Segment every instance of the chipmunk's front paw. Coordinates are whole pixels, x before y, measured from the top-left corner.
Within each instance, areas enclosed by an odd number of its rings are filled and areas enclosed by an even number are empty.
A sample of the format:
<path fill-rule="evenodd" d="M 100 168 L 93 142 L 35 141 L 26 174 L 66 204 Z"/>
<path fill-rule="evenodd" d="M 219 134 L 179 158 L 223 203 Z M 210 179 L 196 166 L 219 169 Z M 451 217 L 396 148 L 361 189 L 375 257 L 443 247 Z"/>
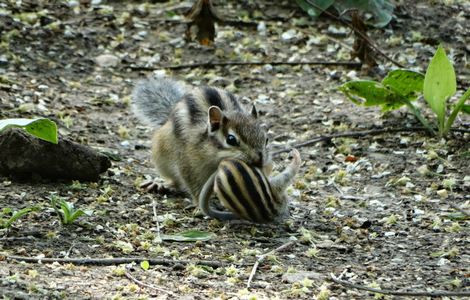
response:
<path fill-rule="evenodd" d="M 156 193 L 162 195 L 185 195 L 185 194 L 173 188 L 169 188 L 164 185 L 156 179 L 148 181 L 140 185 L 140 188 L 144 189 L 147 192 L 152 193 Z"/>

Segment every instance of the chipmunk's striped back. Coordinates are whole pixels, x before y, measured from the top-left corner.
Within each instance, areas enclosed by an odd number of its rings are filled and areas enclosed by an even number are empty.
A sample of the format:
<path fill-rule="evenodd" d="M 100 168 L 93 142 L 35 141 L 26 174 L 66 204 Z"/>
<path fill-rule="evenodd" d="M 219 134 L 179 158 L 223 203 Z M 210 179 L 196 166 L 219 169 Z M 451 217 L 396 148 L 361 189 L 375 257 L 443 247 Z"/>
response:
<path fill-rule="evenodd" d="M 251 166 L 242 161 L 234 159 L 227 159 L 220 163 L 216 177 L 214 190 L 218 198 L 224 206 L 240 218 L 254 222 L 261 223 L 265 223 L 273 221 L 283 214 L 286 208 L 286 201 L 280 197 L 271 187 L 270 182 L 259 168 Z"/>

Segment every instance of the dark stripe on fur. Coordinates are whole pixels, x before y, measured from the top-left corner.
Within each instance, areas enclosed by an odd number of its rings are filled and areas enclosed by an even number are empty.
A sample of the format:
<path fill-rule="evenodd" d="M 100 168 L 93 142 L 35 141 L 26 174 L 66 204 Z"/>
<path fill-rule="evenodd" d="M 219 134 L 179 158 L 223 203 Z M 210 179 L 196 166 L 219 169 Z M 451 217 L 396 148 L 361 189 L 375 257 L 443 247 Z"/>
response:
<path fill-rule="evenodd" d="M 207 102 L 210 106 L 216 106 L 223 110 L 225 109 L 225 106 L 222 100 L 220 93 L 215 89 L 211 87 L 204 87 L 203 90 L 205 98 Z"/>
<path fill-rule="evenodd" d="M 199 108 L 197 104 L 196 99 L 191 95 L 189 94 L 185 96 L 184 100 L 187 107 L 190 118 L 190 120 L 191 124 L 195 124 L 203 120 L 204 116 L 204 114 Z"/>
<path fill-rule="evenodd" d="M 257 169 L 253 168 L 253 171 L 256 177 L 258 182 L 258 186 L 262 186 L 261 187 L 263 193 L 263 197 L 266 201 L 269 208 L 271 212 L 270 216 L 274 216 L 278 214 L 277 210 L 274 206 L 273 201 L 276 199 L 272 199 L 273 195 L 270 184 L 269 184 L 268 180 L 263 180 L 262 174 L 259 174 L 262 172 Z"/>
<path fill-rule="evenodd" d="M 229 92 L 227 92 L 227 94 L 232 104 L 235 109 L 236 110 L 240 111 L 242 110 L 239 102 L 235 96 L 235 95 Z"/>
<path fill-rule="evenodd" d="M 244 207 L 245 211 L 246 212 L 242 212 L 241 217 L 247 218 L 250 220 L 257 221 L 258 219 L 256 212 L 256 207 L 252 207 L 254 206 L 249 204 L 252 202 L 248 200 L 250 199 L 245 199 L 243 198 L 244 196 L 238 185 L 238 184 L 229 168 L 228 169 L 225 165 L 224 168 L 224 174 L 227 178 L 227 180 L 228 184 L 232 191 L 235 197 L 238 197 L 237 201 Z M 243 214 L 248 214 L 246 215 Z"/>
<path fill-rule="evenodd" d="M 218 176 L 216 182 L 216 183 L 218 190 L 223 198 L 227 203 L 229 209 L 233 211 L 236 215 L 240 217 L 243 216 L 243 212 L 239 211 L 238 206 L 235 204 L 236 200 L 231 198 L 224 188 L 224 186 L 220 178 Z"/>
<path fill-rule="evenodd" d="M 209 142 L 213 144 L 216 148 L 221 150 L 224 149 L 224 145 L 220 143 L 218 139 L 214 136 L 209 136 Z"/>
<path fill-rule="evenodd" d="M 173 133 L 177 138 L 181 138 L 184 132 L 184 127 L 179 117 L 175 115 L 172 115 L 171 120 L 173 127 Z"/>
<path fill-rule="evenodd" d="M 265 221 L 270 219 L 270 214 L 264 204 L 262 196 L 257 192 L 256 186 L 251 177 L 249 173 L 247 172 L 246 167 L 237 161 L 232 162 L 242 177 L 246 188 L 254 205 L 258 210 L 260 214 L 261 220 L 255 219 L 257 221 Z"/>

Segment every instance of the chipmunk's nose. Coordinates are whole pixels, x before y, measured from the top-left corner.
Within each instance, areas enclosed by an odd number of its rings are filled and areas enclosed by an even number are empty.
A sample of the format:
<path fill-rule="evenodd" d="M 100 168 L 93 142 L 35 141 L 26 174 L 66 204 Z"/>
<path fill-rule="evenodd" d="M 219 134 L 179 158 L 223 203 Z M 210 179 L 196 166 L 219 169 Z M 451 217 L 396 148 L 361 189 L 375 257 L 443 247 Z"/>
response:
<path fill-rule="evenodd" d="M 254 166 L 259 167 L 259 168 L 263 167 L 263 162 L 264 164 L 263 157 L 263 152 L 258 152 L 257 155 L 257 159 L 258 160 L 254 161 Z"/>

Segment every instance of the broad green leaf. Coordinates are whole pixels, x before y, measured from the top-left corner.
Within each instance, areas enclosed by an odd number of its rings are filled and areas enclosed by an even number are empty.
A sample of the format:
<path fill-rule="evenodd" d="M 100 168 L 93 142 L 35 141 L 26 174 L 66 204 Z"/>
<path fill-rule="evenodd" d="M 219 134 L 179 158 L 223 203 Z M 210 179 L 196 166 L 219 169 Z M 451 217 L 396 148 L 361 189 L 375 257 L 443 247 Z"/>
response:
<path fill-rule="evenodd" d="M 332 5 L 335 0 L 296 0 L 297 4 L 312 17 L 316 18 L 317 17 Z"/>
<path fill-rule="evenodd" d="M 59 204 L 61 209 L 60 212 L 62 213 L 63 219 L 63 223 L 65 224 L 69 224 L 72 216 L 73 204 L 71 208 L 69 203 L 64 200 L 60 200 Z"/>
<path fill-rule="evenodd" d="M 85 210 L 79 209 L 75 211 L 71 214 L 70 223 L 71 223 L 80 217 L 85 215 L 90 216 L 92 215 L 92 211 L 88 210 Z"/>
<path fill-rule="evenodd" d="M 409 70 L 399 69 L 398 70 L 394 70 L 388 73 L 386 77 L 383 79 L 382 84 L 383 85 L 390 88 L 395 92 L 399 94 L 406 99 L 411 101 L 416 99 L 423 90 L 424 79 L 424 75 L 420 73 Z"/>
<path fill-rule="evenodd" d="M 15 127 L 23 128 L 24 130 L 40 139 L 56 144 L 58 143 L 57 130 L 56 123 L 50 120 L 45 118 L 29 119 L 23 119 L 10 119 L 0 120 L 0 131 L 4 130 L 8 128 Z"/>
<path fill-rule="evenodd" d="M 194 230 L 190 230 L 188 231 L 187 231 L 172 235 L 163 235 L 161 236 L 162 240 L 183 241 L 187 242 L 196 241 L 206 241 L 211 239 L 217 236 L 213 233 Z"/>
<path fill-rule="evenodd" d="M 35 211 L 39 209 L 36 207 L 27 207 L 13 213 L 12 212 L 12 216 L 6 221 L 1 223 L 0 227 L 3 228 L 8 228 L 17 220 L 23 216 L 33 211 Z"/>
<path fill-rule="evenodd" d="M 455 105 L 454 109 L 452 111 L 447 120 L 443 134 L 446 134 L 450 129 L 457 115 L 460 111 L 464 111 L 465 113 L 469 113 L 468 110 L 469 105 L 465 105 L 465 104 L 470 97 L 470 89 L 468 89 L 459 99 Z"/>
<path fill-rule="evenodd" d="M 141 261 L 140 265 L 143 270 L 146 271 L 149 269 L 150 265 L 148 261 L 146 260 L 142 261 Z"/>
<path fill-rule="evenodd" d="M 390 89 L 384 86 L 380 83 L 375 81 L 364 81 L 361 80 L 357 81 L 351 81 L 344 84 L 339 89 L 353 102 L 358 105 L 369 106 L 381 106 L 383 111 L 394 110 L 405 104 L 401 100 L 401 96 Z"/>
<path fill-rule="evenodd" d="M 444 126 L 445 119 L 446 103 L 447 99 L 456 93 L 456 80 L 454 68 L 447 57 L 443 48 L 439 46 L 427 69 L 424 81 L 424 97 L 431 108 L 436 114 L 439 122 L 440 128 Z"/>
<path fill-rule="evenodd" d="M 6 207 L 2 209 L 2 214 L 11 214 L 13 212 L 12 208 Z"/>
<path fill-rule="evenodd" d="M 470 114 L 470 105 L 463 105 L 462 110 L 464 113 L 469 114 Z"/>

